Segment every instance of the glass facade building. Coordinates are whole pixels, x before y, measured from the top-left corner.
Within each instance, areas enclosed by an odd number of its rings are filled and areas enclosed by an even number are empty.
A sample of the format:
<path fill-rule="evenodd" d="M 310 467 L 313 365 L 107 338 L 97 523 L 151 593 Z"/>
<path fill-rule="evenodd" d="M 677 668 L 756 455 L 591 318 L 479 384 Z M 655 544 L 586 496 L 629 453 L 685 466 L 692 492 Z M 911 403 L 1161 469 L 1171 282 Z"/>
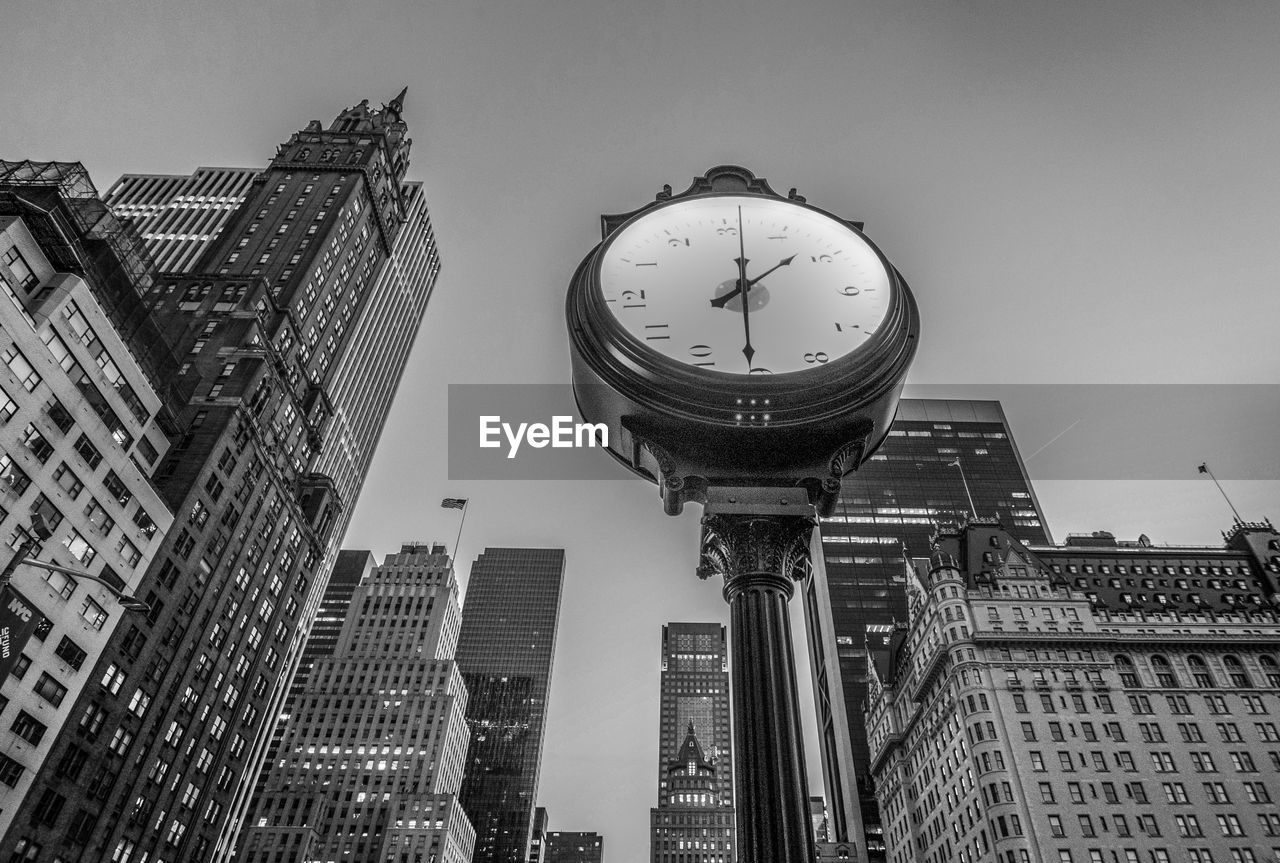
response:
<path fill-rule="evenodd" d="M 474 860 L 478 863 L 525 863 L 529 852 L 565 563 L 563 549 L 517 548 L 487 548 L 473 564 L 466 592 L 456 658 L 470 694 L 467 722 L 470 730 L 470 745 L 460 798 L 476 832 Z"/>

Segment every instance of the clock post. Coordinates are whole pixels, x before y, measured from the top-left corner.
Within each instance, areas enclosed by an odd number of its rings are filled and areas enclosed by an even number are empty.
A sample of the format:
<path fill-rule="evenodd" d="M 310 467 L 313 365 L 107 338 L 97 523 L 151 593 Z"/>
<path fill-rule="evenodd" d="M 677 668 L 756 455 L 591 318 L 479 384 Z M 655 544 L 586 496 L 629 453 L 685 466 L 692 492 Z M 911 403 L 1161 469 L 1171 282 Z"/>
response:
<path fill-rule="evenodd" d="M 818 516 L 832 514 L 844 477 L 870 456 L 888 433 L 920 329 L 915 303 L 905 282 L 856 224 L 813 207 L 793 191 L 784 197 L 743 167 L 714 167 L 677 196 L 666 186 L 654 202 L 630 213 L 602 217 L 604 239 L 578 267 L 568 290 L 567 309 L 575 397 L 584 420 L 609 426 L 608 452 L 628 469 L 656 483 L 667 514 L 675 516 L 690 502 L 704 505 L 697 575 L 721 578 L 730 613 L 732 702 L 738 818 L 738 859 L 743 863 L 812 863 L 814 852 L 788 604 L 796 583 L 811 574 L 810 538 Z"/>

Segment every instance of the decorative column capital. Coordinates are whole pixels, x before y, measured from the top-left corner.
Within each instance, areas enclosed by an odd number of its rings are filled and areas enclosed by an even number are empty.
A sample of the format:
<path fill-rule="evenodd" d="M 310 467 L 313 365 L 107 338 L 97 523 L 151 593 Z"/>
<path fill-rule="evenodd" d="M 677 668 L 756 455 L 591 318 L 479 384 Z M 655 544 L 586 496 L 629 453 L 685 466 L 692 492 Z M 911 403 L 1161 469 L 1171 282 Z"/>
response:
<path fill-rule="evenodd" d="M 810 570 L 809 541 L 816 520 L 808 516 L 788 516 L 733 514 L 705 515 L 702 521 L 701 554 L 697 574 L 704 579 L 717 575 L 724 578 L 724 596 L 727 602 L 742 591 L 753 588 L 770 587 L 781 592 L 789 599 L 794 590 L 793 581 L 807 577 Z"/>

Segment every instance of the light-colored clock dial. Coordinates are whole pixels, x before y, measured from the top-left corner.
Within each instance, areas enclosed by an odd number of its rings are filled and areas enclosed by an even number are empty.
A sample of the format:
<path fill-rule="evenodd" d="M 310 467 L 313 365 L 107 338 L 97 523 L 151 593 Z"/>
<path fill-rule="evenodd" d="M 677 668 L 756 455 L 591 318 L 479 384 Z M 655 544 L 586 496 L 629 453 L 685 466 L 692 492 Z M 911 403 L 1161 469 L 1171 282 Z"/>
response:
<path fill-rule="evenodd" d="M 598 278 L 606 305 L 628 333 L 656 352 L 693 367 L 734 374 L 782 374 L 814 368 L 858 350 L 885 321 L 893 289 L 883 260 L 859 233 L 820 212 L 783 200 L 750 196 L 716 196 L 677 201 L 643 215 L 620 230 L 604 250 Z"/>

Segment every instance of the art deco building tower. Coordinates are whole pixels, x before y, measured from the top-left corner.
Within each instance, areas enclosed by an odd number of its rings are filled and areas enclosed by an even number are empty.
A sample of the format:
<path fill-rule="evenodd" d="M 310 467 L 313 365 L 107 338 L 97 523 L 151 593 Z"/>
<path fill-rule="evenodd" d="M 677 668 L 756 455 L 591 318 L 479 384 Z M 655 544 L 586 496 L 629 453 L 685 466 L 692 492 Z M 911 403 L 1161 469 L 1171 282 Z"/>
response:
<path fill-rule="evenodd" d="M 367 400 L 391 397 L 418 319 L 386 341 L 364 337 L 386 313 L 375 287 L 399 250 L 415 196 L 403 181 L 410 147 L 401 94 L 378 110 L 363 102 L 342 112 L 327 128 L 316 121 L 281 145 L 240 206 L 188 272 L 162 275 L 141 299 L 182 361 L 168 394 L 178 429 L 153 479 L 176 519 L 136 589 L 153 608 L 135 636 L 112 636 L 72 714 L 97 718 L 60 734 L 0 847 L 0 857 L 11 856 L 21 842 L 51 857 L 173 863 L 231 858 L 261 761 L 363 475 L 386 409 Z M 418 250 L 427 277 L 403 284 L 419 314 L 438 266 L 432 247 Z M 338 419 L 373 407 L 373 424 Z M 57 804 L 36 817 L 35 804 L 49 795 Z"/>
<path fill-rule="evenodd" d="M 464 715 L 468 695 L 453 657 L 460 624 L 457 584 L 443 546 L 408 545 L 386 559 L 353 593 L 337 642 L 326 654 L 317 652 L 307 682 L 300 688 L 276 761 L 267 767 L 266 790 L 255 803 L 254 824 L 246 831 L 237 860 L 247 863 L 297 863 L 314 860 L 433 860 L 437 863 L 471 863 L 475 831 L 457 801 L 469 735 Z"/>
<path fill-rule="evenodd" d="M 658 767 L 658 808 L 651 810 L 651 861 L 677 859 L 658 852 L 662 849 L 677 849 L 671 841 L 667 808 L 680 802 L 671 796 L 672 763 L 683 763 L 680 755 L 689 744 L 689 728 L 693 730 L 698 746 L 715 774 L 715 800 L 711 806 L 700 803 L 695 812 L 681 814 L 682 822 L 696 822 L 700 828 L 717 829 L 727 824 L 732 830 L 735 812 L 731 744 L 728 656 L 725 627 L 718 623 L 672 623 L 663 626 Z M 688 861 L 734 860 L 732 853 L 725 855 L 726 843 L 722 837 L 716 843 L 716 852 L 699 855 L 692 849 L 678 848 Z"/>
<path fill-rule="evenodd" d="M 472 735 L 460 800 L 476 831 L 475 863 L 524 863 L 529 853 L 565 562 L 563 549 L 487 548 L 475 561 L 468 582 L 457 655 L 470 695 L 467 720 Z"/>
<path fill-rule="evenodd" d="M 1050 537 L 1007 420 L 998 402 L 902 399 L 888 437 L 876 454 L 845 481 L 836 513 L 821 522 L 821 550 L 814 549 L 815 575 L 805 586 L 805 606 L 832 841 L 864 842 L 870 860 L 884 859 L 884 841 L 871 788 L 866 730 L 863 725 L 869 670 L 866 645 L 881 642 L 894 623 L 906 620 L 907 602 L 901 563 L 903 552 L 925 554 L 937 524 L 965 520 L 970 514 L 970 500 L 978 515 L 999 518 L 1022 541 L 1045 543 Z"/>

